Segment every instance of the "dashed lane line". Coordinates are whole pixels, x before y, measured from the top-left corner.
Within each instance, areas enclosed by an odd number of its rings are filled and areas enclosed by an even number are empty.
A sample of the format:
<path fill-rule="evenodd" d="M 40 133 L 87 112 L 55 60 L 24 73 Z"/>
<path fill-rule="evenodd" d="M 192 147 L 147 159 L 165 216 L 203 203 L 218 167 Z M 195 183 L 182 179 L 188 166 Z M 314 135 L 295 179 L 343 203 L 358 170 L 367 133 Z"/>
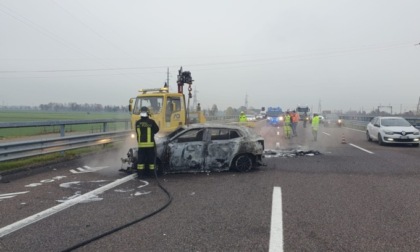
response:
<path fill-rule="evenodd" d="M 374 154 L 374 153 L 370 151 L 358 146 L 351 143 L 348 144 L 356 148 L 366 152 L 370 154 Z"/>
<path fill-rule="evenodd" d="M 283 231 L 282 208 L 282 199 L 281 188 L 279 187 L 274 187 L 273 191 L 272 204 L 271 226 L 270 235 L 269 252 L 283 252 Z"/>

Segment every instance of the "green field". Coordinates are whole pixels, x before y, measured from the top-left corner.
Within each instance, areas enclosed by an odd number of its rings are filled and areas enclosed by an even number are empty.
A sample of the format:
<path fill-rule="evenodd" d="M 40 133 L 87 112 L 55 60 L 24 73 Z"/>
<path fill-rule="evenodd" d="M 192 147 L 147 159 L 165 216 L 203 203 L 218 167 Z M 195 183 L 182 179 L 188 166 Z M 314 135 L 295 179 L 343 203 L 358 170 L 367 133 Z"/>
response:
<path fill-rule="evenodd" d="M 80 120 L 116 119 L 129 119 L 129 113 L 96 113 L 88 112 L 90 113 L 82 112 L 54 112 L 32 111 L 0 111 L 0 123 L 5 122 L 28 122 L 51 121 Z M 0 129 L 0 139 L 6 139 L 22 137 L 55 133 L 60 134 L 60 126 L 46 126 L 44 127 L 35 127 L 13 128 Z M 65 132 L 87 132 L 94 133 L 103 131 L 103 124 L 83 124 L 79 125 L 67 125 L 65 128 Z M 108 131 L 124 130 L 126 126 L 122 121 L 121 123 L 110 123 L 108 126 Z"/>

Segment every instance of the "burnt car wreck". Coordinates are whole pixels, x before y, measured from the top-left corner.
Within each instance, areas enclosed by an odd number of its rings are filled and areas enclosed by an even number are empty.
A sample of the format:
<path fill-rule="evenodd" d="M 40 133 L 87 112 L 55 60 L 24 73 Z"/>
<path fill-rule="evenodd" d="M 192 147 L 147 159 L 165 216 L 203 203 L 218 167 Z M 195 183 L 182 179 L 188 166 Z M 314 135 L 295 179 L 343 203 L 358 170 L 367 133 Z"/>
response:
<path fill-rule="evenodd" d="M 195 124 L 197 125 L 182 126 L 170 134 L 156 139 L 156 162 L 158 173 L 199 172 L 227 171 L 232 169 L 241 172 L 245 172 L 263 165 L 264 139 L 249 128 L 243 126 L 231 125 L 207 124 Z M 126 164 L 128 169 L 135 169 L 137 160 L 137 148 L 131 148 L 128 153 L 126 158 L 122 159 L 123 165 Z"/>

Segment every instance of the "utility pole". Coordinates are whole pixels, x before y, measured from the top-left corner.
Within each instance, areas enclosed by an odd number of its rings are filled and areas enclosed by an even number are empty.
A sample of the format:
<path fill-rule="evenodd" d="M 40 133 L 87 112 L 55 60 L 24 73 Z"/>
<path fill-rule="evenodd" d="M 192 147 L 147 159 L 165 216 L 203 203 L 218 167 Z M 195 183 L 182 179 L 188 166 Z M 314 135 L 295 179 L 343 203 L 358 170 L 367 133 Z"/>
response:
<path fill-rule="evenodd" d="M 418 101 L 417 108 L 417 115 L 420 115 L 420 96 Z"/>
<path fill-rule="evenodd" d="M 166 81 L 168 90 L 169 92 L 169 66 L 167 69 L 167 83 Z"/>
<path fill-rule="evenodd" d="M 319 98 L 318 111 L 321 115 L 322 111 L 321 109 L 322 109 L 321 105 L 321 101 Z"/>
<path fill-rule="evenodd" d="M 194 87 L 193 100 L 193 109 L 196 109 L 197 107 L 198 102 L 197 98 L 197 94 L 198 92 L 196 88 L 197 87 Z"/>
<path fill-rule="evenodd" d="M 248 96 L 246 93 L 245 100 L 245 108 L 248 109 Z"/>

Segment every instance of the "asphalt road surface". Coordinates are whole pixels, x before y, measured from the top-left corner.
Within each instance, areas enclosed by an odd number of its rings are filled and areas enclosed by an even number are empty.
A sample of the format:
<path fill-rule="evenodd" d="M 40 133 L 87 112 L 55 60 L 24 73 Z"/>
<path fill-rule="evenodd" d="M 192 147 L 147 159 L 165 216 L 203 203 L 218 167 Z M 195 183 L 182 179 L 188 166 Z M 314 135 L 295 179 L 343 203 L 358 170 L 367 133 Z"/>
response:
<path fill-rule="evenodd" d="M 158 181 L 174 197 L 168 207 L 148 218 L 135 222 L 168 204 L 168 198 L 154 177 L 139 180 L 129 175 L 117 172 L 121 165 L 119 160 L 126 150 L 116 151 L 71 162 L 52 165 L 0 179 L 0 251 L 63 251 L 128 223 L 135 223 L 78 248 L 74 251 L 420 251 L 420 151 L 418 147 L 396 146 L 380 146 L 376 143 L 367 141 L 364 132 L 346 128 L 320 128 L 317 142 L 313 141 L 310 125 L 305 129 L 298 124 L 298 136 L 291 139 L 284 139 L 282 128 L 270 127 L 261 122 L 255 130 L 264 136 L 268 154 L 264 160 L 267 166 L 248 173 L 227 172 L 221 173 L 175 174 L 161 176 Z M 320 155 L 293 155 L 293 150 L 320 151 Z"/>

